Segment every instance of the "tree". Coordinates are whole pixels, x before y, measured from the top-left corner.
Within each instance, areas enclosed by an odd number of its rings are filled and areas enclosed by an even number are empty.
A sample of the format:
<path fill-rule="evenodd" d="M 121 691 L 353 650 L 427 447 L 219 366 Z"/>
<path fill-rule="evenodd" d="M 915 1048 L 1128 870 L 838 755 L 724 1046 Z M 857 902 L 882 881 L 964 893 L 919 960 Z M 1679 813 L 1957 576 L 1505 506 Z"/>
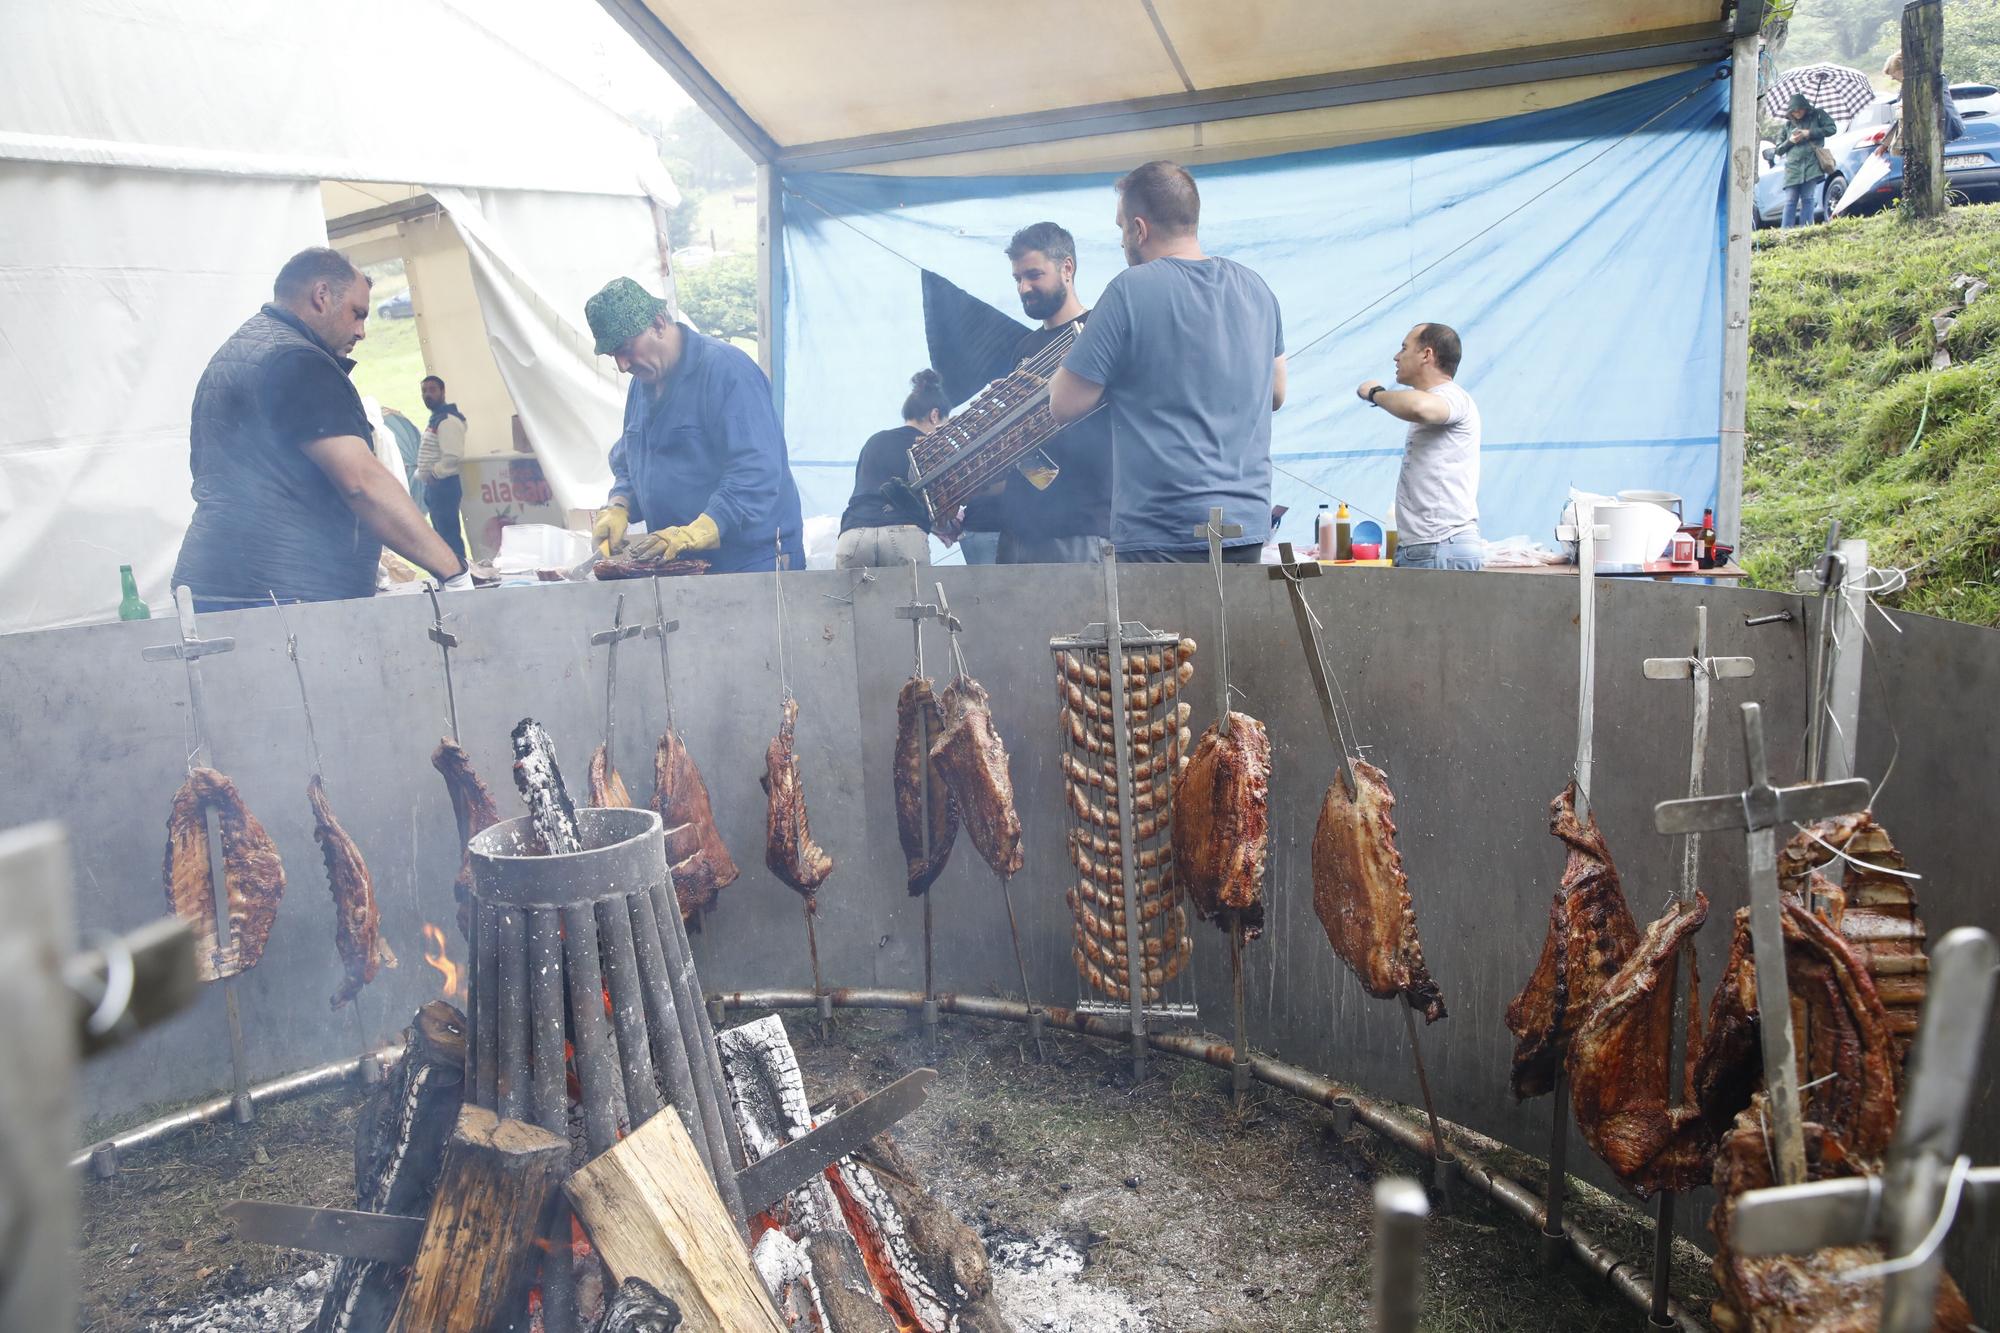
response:
<path fill-rule="evenodd" d="M 691 185 L 710 190 L 726 186 L 747 183 L 754 175 L 751 160 L 700 108 L 688 106 L 680 109 L 668 123 L 661 138 L 661 157 L 682 187 Z"/>
<path fill-rule="evenodd" d="M 702 205 L 707 193 L 698 187 L 684 184 L 681 188 L 681 202 L 668 214 L 668 238 L 670 247 L 676 252 L 703 239 L 697 232 Z"/>
<path fill-rule="evenodd" d="M 755 263 L 749 256 L 725 256 L 676 272 L 676 285 L 682 314 L 701 331 L 717 338 L 758 338 L 756 271 Z"/>
<path fill-rule="evenodd" d="M 1947 83 L 1962 82 L 2000 83 L 2000 0 L 1946 0 L 1944 8 L 1944 29 L 1943 66 Z"/>

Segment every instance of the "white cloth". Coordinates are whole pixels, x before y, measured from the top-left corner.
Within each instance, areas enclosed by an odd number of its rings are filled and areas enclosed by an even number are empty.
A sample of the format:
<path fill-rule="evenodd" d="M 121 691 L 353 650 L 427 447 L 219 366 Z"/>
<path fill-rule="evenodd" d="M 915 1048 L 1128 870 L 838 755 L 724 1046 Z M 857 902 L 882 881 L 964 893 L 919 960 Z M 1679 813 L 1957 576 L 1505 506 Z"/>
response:
<path fill-rule="evenodd" d="M 1445 541 L 1477 530 L 1480 469 L 1481 422 L 1478 409 L 1468 392 L 1454 381 L 1447 381 L 1428 391 L 1447 402 L 1451 412 L 1442 424 L 1411 423 L 1408 430 L 1404 458 L 1397 485 L 1395 504 L 1399 545 Z"/>

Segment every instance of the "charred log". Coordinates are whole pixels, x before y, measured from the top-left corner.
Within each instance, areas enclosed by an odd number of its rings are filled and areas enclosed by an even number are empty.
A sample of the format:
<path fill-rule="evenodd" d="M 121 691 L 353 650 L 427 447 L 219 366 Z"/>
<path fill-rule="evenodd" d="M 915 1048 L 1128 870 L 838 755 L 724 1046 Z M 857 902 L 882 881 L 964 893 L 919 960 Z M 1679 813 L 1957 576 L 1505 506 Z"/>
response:
<path fill-rule="evenodd" d="M 355 1161 L 357 1207 L 365 1211 L 420 1217 L 428 1213 L 448 1143 L 463 1099 L 466 1028 L 464 1015 L 444 1001 L 432 1001 L 419 1010 L 408 1034 L 403 1054 L 365 1107 L 357 1127 Z M 342 1259 L 337 1265 L 311 1333 L 377 1333 L 388 1328 L 408 1280 L 407 1268 L 382 1262 Z"/>
<path fill-rule="evenodd" d="M 674 1333 L 683 1326 L 681 1314 L 675 1303 L 641 1279 L 631 1278 L 620 1284 L 591 1333 Z"/>

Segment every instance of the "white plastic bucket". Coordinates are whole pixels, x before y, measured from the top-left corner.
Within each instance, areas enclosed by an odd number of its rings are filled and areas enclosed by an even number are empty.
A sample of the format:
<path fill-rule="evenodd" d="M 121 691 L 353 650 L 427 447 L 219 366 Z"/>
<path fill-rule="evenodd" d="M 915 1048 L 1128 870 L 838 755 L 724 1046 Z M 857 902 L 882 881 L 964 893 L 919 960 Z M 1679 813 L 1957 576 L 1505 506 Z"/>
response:
<path fill-rule="evenodd" d="M 1647 503 L 1612 502 L 1596 504 L 1593 513 L 1595 522 L 1609 529 L 1609 536 L 1596 550 L 1600 568 L 1636 569 L 1645 563 L 1659 558 L 1680 522 L 1672 511 Z"/>

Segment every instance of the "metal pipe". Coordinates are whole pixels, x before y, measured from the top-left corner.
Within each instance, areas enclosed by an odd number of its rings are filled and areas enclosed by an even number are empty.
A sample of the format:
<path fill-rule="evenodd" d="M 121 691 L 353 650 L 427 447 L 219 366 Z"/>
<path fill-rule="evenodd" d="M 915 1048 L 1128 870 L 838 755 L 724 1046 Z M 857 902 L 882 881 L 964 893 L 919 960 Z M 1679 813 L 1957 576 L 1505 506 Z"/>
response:
<path fill-rule="evenodd" d="M 496 913 L 497 967 L 496 1091 L 499 1114 L 504 1119 L 524 1120 L 529 1113 L 530 1083 L 530 1035 L 526 925 L 521 908 L 503 908 Z"/>
<path fill-rule="evenodd" d="M 479 1106 L 498 1111 L 499 996 L 499 908 L 482 904 L 476 911 L 477 962 L 471 998 L 476 1011 L 477 1089 Z"/>
<path fill-rule="evenodd" d="M 596 903 L 598 931 L 602 942 L 606 987 L 611 1000 L 613 1029 L 617 1040 L 619 1063 L 631 1125 L 635 1128 L 662 1109 L 646 1027 L 646 1014 L 628 903 L 611 897 Z"/>
<path fill-rule="evenodd" d="M 534 908 L 528 912 L 527 950 L 530 982 L 531 1042 L 534 1077 L 531 1095 L 535 1124 L 565 1137 L 567 1097 L 564 1050 L 564 978 L 559 911 L 551 908 Z"/>
<path fill-rule="evenodd" d="M 616 1074 L 611 1035 L 606 1017 L 601 958 L 594 911 L 588 902 L 562 908 L 565 939 L 565 957 L 575 1066 L 582 1092 L 582 1110 L 589 1150 L 594 1155 L 605 1152 L 617 1143 L 620 1118 L 614 1099 L 622 1107 L 623 1097 Z"/>
<path fill-rule="evenodd" d="M 628 904 L 649 1034 L 652 1040 L 654 1065 L 664 1079 L 668 1101 L 674 1108 L 713 1179 L 727 1164 L 710 1142 L 695 1086 L 650 894 L 643 892 L 631 895 Z"/>
<path fill-rule="evenodd" d="M 198 1126 L 213 1124 L 230 1117 L 234 1103 L 233 1096 L 219 1096 L 97 1142 L 73 1155 L 69 1164 L 74 1171 L 88 1168 L 94 1156 L 103 1154 L 112 1158 L 125 1151 L 156 1145 Z M 254 1105 L 263 1105 L 331 1087 L 356 1075 L 360 1062 L 360 1056 L 325 1064 L 248 1087 L 247 1094 Z M 393 1064 L 402 1054 L 401 1046 L 387 1046 L 369 1054 L 386 1064 Z"/>
<path fill-rule="evenodd" d="M 736 1172 L 748 1164 L 739 1127 L 731 1106 L 710 1017 L 703 1000 L 688 938 L 670 881 L 653 885 L 649 891 L 668 967 L 669 979 L 697 1097 L 717 1168 L 716 1182 L 722 1201 L 747 1240 L 748 1216 L 736 1180 Z"/>
<path fill-rule="evenodd" d="M 1342 1115 L 1351 1104 L 1354 1119 L 1420 1158 L 1431 1155 L 1428 1131 L 1376 1101 L 1311 1071 L 1254 1054 L 1249 1062 L 1254 1078 Z M 1650 1310 L 1652 1287 L 1641 1265 L 1621 1256 L 1571 1222 L 1564 1221 L 1561 1231 L 1577 1261 L 1640 1311 Z M 1498 1173 L 1480 1157 L 1460 1145 L 1453 1161 L 1457 1175 L 1529 1227 L 1539 1231 L 1545 1222 L 1542 1201 L 1522 1185 Z M 1226 1069 L 1234 1064 L 1232 1047 L 1188 1033 L 1152 1030 L 1146 1036 L 1152 1048 Z M 945 992 L 936 997 L 941 1010 L 968 1017 L 1025 1023 L 1028 1017 L 1027 1005 L 1007 999 Z M 790 987 L 725 992 L 717 998 L 729 1009 L 812 1009 L 817 1003 L 812 993 Z M 1052 1006 L 1041 1009 L 1043 1023 L 1114 1042 L 1129 1039 L 1130 1027 L 1114 1019 Z M 835 988 L 828 996 L 836 1007 L 920 1010 L 924 997 L 918 992 L 871 988 Z M 1669 1303 L 1668 1313 L 1683 1333 L 1704 1333 L 1704 1326 L 1676 1300 Z"/>

